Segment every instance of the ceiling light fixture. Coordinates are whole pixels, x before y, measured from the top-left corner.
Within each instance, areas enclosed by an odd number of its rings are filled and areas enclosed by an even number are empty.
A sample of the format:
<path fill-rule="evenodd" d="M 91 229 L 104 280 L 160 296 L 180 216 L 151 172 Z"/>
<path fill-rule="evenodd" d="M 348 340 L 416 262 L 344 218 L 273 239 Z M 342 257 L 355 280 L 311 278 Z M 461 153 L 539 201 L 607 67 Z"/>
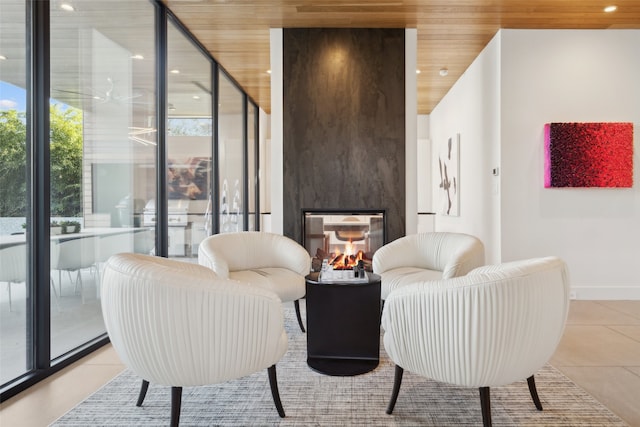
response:
<path fill-rule="evenodd" d="M 199 100 L 200 98 L 200 96 L 196 95 L 195 94 L 192 98 L 195 100 Z"/>
<path fill-rule="evenodd" d="M 448 69 L 445 67 L 444 67 L 439 70 L 439 75 L 443 77 L 447 76 L 448 74 Z"/>
<path fill-rule="evenodd" d="M 271 70 L 269 69 L 267 70 L 266 71 L 267 74 L 271 74 Z"/>
<path fill-rule="evenodd" d="M 604 8 L 604 12 L 609 13 L 613 12 L 617 10 L 617 6 L 613 5 L 611 5 Z"/>
<path fill-rule="evenodd" d="M 172 74 L 179 74 L 180 72 L 180 70 L 176 69 L 174 69 L 169 72 Z"/>
<path fill-rule="evenodd" d="M 158 144 L 154 141 L 152 141 L 142 138 L 138 137 L 134 135 L 130 135 L 129 134 L 128 139 L 141 144 L 145 146 L 155 146 Z"/>
<path fill-rule="evenodd" d="M 420 74 L 421 72 L 421 70 L 420 69 L 416 69 L 416 74 Z"/>
<path fill-rule="evenodd" d="M 60 4 L 60 9 L 70 12 L 76 11 L 75 10 L 75 8 L 69 3 L 68 3 L 65 2 Z"/>
<path fill-rule="evenodd" d="M 144 59 L 144 56 L 140 54 L 135 54 L 130 57 L 133 59 L 140 60 Z"/>
<path fill-rule="evenodd" d="M 128 138 L 133 141 L 141 144 L 146 146 L 149 145 L 156 146 L 157 144 L 155 141 L 140 137 L 139 135 L 151 134 L 156 132 L 156 128 L 133 127 L 129 127 L 130 131 L 129 132 Z"/>
<path fill-rule="evenodd" d="M 5 60 L 8 58 L 6 56 L 2 55 L 0 55 L 0 60 Z"/>

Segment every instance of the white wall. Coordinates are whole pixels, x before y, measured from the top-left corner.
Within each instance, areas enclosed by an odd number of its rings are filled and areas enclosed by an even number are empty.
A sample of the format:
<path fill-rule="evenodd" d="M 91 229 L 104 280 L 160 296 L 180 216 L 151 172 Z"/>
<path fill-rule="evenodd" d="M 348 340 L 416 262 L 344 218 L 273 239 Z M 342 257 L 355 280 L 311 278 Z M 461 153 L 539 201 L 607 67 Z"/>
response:
<path fill-rule="evenodd" d="M 418 207 L 417 196 L 418 156 L 417 91 L 417 78 L 416 74 L 417 64 L 417 29 L 405 29 L 405 160 L 405 218 L 405 234 L 415 234 L 418 230 Z"/>
<path fill-rule="evenodd" d="M 640 30 L 584 30 L 580 31 L 502 30 L 501 90 L 502 114 L 502 259 L 506 260 L 552 254 L 560 256 L 568 262 L 576 297 L 585 299 L 628 298 L 640 299 L 640 276 L 636 267 L 640 259 L 640 191 L 638 145 L 638 128 L 640 121 Z M 563 188 L 547 189 L 543 188 L 543 125 L 549 122 L 608 122 L 633 122 L 635 127 L 634 188 L 628 189 Z"/>
<path fill-rule="evenodd" d="M 435 222 L 435 230 L 468 233 L 481 239 L 485 245 L 487 263 L 500 262 L 499 223 L 499 203 L 498 178 L 492 176 L 492 171 L 499 163 L 499 73 L 500 38 L 494 38 L 461 77 L 430 115 L 433 188 L 433 208 L 436 213 Z M 441 191 L 438 187 L 440 176 L 437 151 L 451 137 L 455 137 L 460 133 L 460 165 L 459 184 L 460 204 L 459 216 L 447 216 L 439 213 Z"/>
<path fill-rule="evenodd" d="M 578 299 L 640 299 L 640 276 L 634 268 L 640 258 L 640 178 L 638 155 L 638 126 L 640 122 L 640 30 L 502 30 L 489 44 L 430 115 L 432 149 L 457 132 L 461 133 L 461 217 L 436 216 L 436 229 L 467 232 L 479 236 L 487 247 L 487 262 L 495 262 L 556 254 L 566 260 L 570 269 L 573 290 Z M 546 122 L 593 122 L 616 121 L 633 122 L 635 128 L 634 189 L 544 189 L 543 184 L 543 127 Z M 500 168 L 500 177 L 491 177 L 491 168 Z"/>
<path fill-rule="evenodd" d="M 407 198 L 414 197 L 417 201 L 418 217 L 417 232 L 420 233 L 433 231 L 435 215 L 433 213 L 432 202 L 433 184 L 431 162 L 431 142 L 429 138 L 429 115 L 418 115 L 417 120 L 417 171 L 416 176 L 417 182 L 416 186 L 417 194 L 412 194 L 407 191 Z"/>
<path fill-rule="evenodd" d="M 270 169 L 271 161 L 271 147 L 270 124 L 270 116 L 261 108 L 259 108 L 259 171 L 258 173 L 261 217 L 260 230 L 263 231 L 271 232 L 271 173 Z"/>
<path fill-rule="evenodd" d="M 284 225 L 283 220 L 284 215 L 283 198 L 283 82 L 283 30 L 279 28 L 271 28 L 270 33 L 271 98 L 271 139 L 270 143 L 271 149 L 270 164 L 268 168 L 270 172 L 270 198 L 271 214 L 269 218 L 269 231 L 279 234 L 283 234 Z"/>

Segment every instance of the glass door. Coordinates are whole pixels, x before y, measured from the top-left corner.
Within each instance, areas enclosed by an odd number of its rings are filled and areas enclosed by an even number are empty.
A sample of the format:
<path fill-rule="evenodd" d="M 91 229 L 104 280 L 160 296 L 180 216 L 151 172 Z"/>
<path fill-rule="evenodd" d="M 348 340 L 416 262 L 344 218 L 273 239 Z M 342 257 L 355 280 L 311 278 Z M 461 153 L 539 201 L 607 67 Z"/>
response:
<path fill-rule="evenodd" d="M 169 257 L 180 259 L 197 259 L 199 242 L 212 233 L 212 217 L 213 211 L 211 186 L 213 169 L 212 157 L 213 137 L 212 102 L 212 66 L 210 60 L 180 31 L 176 25 L 169 21 L 168 30 L 168 115 L 167 136 L 168 158 L 167 172 L 168 216 Z"/>
<path fill-rule="evenodd" d="M 51 358 L 55 359 L 105 333 L 100 300 L 100 277 L 104 264 L 112 254 L 123 252 L 136 252 L 150 254 L 155 252 L 155 224 L 144 219 L 145 208 L 156 195 L 156 164 L 155 25 L 153 4 L 145 1 L 112 1 L 107 8 L 103 2 L 77 0 L 63 8 L 61 2 L 51 2 L 50 60 L 51 64 L 50 128 L 51 253 L 50 257 L 51 281 L 56 297 L 56 306 L 51 312 Z"/>

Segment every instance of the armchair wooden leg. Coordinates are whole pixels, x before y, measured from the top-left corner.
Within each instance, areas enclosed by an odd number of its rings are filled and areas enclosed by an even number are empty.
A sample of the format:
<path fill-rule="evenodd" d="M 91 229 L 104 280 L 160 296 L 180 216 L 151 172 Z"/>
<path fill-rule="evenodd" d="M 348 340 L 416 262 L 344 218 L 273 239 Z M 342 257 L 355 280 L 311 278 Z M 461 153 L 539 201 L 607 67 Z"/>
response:
<path fill-rule="evenodd" d="M 399 392 L 402 380 L 403 374 L 403 368 L 397 365 L 395 365 L 394 385 L 391 398 L 388 405 L 386 412 L 387 414 L 391 414 L 395 406 Z"/>
<path fill-rule="evenodd" d="M 181 405 L 182 387 L 172 387 L 171 392 L 171 416 L 170 427 L 178 427 L 179 425 L 180 413 L 181 409 Z"/>
<path fill-rule="evenodd" d="M 491 427 L 492 425 L 491 415 L 490 398 L 490 387 L 480 387 L 479 389 L 480 395 L 483 424 L 484 427 Z"/>
<path fill-rule="evenodd" d="M 302 321 L 301 316 L 300 309 L 299 300 L 295 300 L 294 303 L 297 319 L 302 332 L 306 332 Z"/>
<path fill-rule="evenodd" d="M 147 390 L 148 392 L 149 382 L 145 380 L 142 380 L 142 383 L 138 399 L 136 406 L 140 407 L 142 404 L 146 396 Z"/>
<path fill-rule="evenodd" d="M 541 411 L 543 410 L 537 391 L 535 383 L 534 375 L 533 375 L 526 379 L 528 380 L 527 381 L 530 393 L 537 410 Z"/>
<path fill-rule="evenodd" d="M 275 365 L 268 368 L 268 374 L 270 386 L 274 402 L 279 415 L 282 419 L 286 416 L 280 399 L 277 383 L 276 373 L 276 369 Z"/>

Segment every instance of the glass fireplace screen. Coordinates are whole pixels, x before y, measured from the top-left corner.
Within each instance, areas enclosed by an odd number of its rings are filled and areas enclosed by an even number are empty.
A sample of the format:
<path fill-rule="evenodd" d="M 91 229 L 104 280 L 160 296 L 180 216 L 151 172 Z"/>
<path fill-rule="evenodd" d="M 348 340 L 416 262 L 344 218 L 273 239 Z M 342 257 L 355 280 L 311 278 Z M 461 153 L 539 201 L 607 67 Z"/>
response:
<path fill-rule="evenodd" d="M 357 265 L 358 261 L 362 260 L 367 271 L 372 271 L 372 258 L 376 250 L 383 246 L 386 238 L 385 210 L 353 210 L 349 211 L 319 210 L 303 210 L 302 220 L 303 238 L 303 244 L 312 258 L 312 271 L 320 271 L 324 259 L 335 269 L 350 269 Z"/>

